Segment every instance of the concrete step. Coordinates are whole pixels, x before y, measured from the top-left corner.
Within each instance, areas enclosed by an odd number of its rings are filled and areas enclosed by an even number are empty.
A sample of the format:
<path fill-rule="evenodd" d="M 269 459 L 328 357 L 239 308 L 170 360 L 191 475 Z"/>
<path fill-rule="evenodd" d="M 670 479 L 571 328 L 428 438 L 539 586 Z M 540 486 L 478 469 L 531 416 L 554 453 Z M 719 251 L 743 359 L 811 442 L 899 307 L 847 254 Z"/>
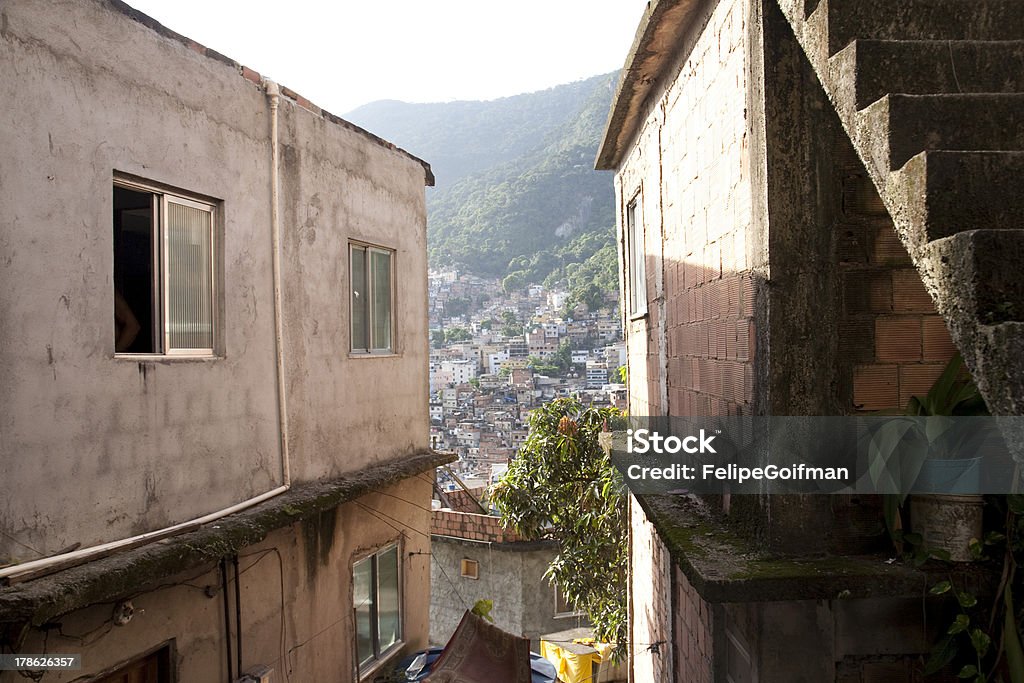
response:
<path fill-rule="evenodd" d="M 834 54 L 857 39 L 898 40 L 986 40 L 991 41 L 1024 39 L 1024 0 L 820 0 L 814 11 L 827 13 L 829 55 Z"/>
<path fill-rule="evenodd" d="M 863 154 L 871 160 L 880 177 L 903 166 L 910 158 L 923 151 L 939 150 L 994 151 L 1024 151 L 1024 94 L 970 94 L 914 95 L 890 94 L 858 113 L 858 143 Z"/>
<path fill-rule="evenodd" d="M 838 71 L 845 78 L 852 78 L 852 89 L 856 108 L 861 109 L 889 93 L 912 94 L 1003 93 L 1024 93 L 1024 40 L 1004 41 L 922 41 L 856 40 L 831 58 L 833 63 L 843 62 Z"/>
<path fill-rule="evenodd" d="M 972 320 L 979 325 L 998 325 L 1003 323 L 1024 321 L 1024 277 L 1021 277 L 1020 264 L 1024 258 L 1024 230 L 996 230 L 992 229 L 961 232 L 935 241 L 923 248 L 918 266 L 923 278 L 936 289 L 940 310 L 947 319 Z"/>
<path fill-rule="evenodd" d="M 1024 171 L 1024 152 L 985 152 L 940 150 L 921 153 L 914 157 L 894 176 L 890 189 L 908 215 L 911 228 L 910 243 L 915 247 L 965 231 L 978 230 L 1024 230 L 1024 193 L 1021 188 Z"/>

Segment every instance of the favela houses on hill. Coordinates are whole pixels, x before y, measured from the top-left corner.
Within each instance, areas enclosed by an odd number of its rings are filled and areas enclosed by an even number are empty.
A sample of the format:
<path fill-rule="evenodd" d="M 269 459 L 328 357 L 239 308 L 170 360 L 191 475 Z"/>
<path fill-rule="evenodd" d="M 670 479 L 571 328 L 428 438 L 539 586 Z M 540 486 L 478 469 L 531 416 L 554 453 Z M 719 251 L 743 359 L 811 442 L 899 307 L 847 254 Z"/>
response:
<path fill-rule="evenodd" d="M 1024 438 L 1024 5 L 1018 0 L 656 0 L 639 5 L 621 70 L 498 100 L 418 105 L 383 100 L 340 115 L 118 0 L 0 2 L 0 377 L 0 680 L 90 683 L 537 682 L 1024 682 L 1021 463 Z"/>

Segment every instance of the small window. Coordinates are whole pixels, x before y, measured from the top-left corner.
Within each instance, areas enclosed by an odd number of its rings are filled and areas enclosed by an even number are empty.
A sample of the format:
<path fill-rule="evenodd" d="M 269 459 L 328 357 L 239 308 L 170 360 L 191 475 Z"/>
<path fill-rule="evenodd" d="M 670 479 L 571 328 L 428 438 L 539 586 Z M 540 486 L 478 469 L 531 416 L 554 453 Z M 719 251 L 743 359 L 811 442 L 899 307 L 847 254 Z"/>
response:
<path fill-rule="evenodd" d="M 394 251 L 383 248 L 357 244 L 350 244 L 351 301 L 351 348 L 352 352 L 375 353 L 390 353 L 393 348 L 393 272 Z"/>
<path fill-rule="evenodd" d="M 583 611 L 578 609 L 577 607 L 568 601 L 558 588 L 556 584 L 554 587 L 554 599 L 555 607 L 554 614 L 555 618 L 564 617 L 579 616 L 583 614 Z"/>
<path fill-rule="evenodd" d="M 647 296 L 645 250 L 643 225 L 638 223 L 638 199 L 634 198 L 627 206 L 625 218 L 626 222 L 626 244 L 628 264 L 627 273 L 628 280 L 629 308 L 630 316 L 635 317 L 645 315 L 647 311 Z"/>
<path fill-rule="evenodd" d="M 479 579 L 479 565 L 478 561 L 470 559 L 462 559 L 460 565 L 460 573 L 461 577 L 473 579 Z"/>
<path fill-rule="evenodd" d="M 172 655 L 170 646 L 163 646 L 147 655 L 135 659 L 95 678 L 89 680 L 93 683 L 170 683 L 172 679 L 171 670 L 171 663 Z"/>
<path fill-rule="evenodd" d="M 132 184 L 117 182 L 113 186 L 114 312 L 115 354 L 213 355 L 215 334 L 214 233 L 216 206 L 210 203 Z"/>
<path fill-rule="evenodd" d="M 353 594 L 359 667 L 361 671 L 393 650 L 400 643 L 402 636 L 402 621 L 399 549 L 398 544 L 393 544 L 362 560 L 353 564 Z"/>

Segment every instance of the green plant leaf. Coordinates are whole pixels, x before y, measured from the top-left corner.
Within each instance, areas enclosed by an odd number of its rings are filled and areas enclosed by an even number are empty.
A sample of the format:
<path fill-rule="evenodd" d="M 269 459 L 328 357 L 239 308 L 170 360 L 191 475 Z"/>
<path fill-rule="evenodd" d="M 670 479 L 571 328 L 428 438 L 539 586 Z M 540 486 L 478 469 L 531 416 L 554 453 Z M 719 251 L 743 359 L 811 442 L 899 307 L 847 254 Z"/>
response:
<path fill-rule="evenodd" d="M 958 602 L 961 607 L 965 609 L 971 608 L 977 604 L 977 598 L 971 594 L 966 592 L 956 591 L 956 597 Z"/>
<path fill-rule="evenodd" d="M 950 627 L 947 632 L 950 636 L 965 631 L 968 627 L 970 623 L 970 617 L 966 614 L 960 613 Z"/>
<path fill-rule="evenodd" d="M 930 590 L 930 594 L 935 595 L 940 595 L 944 594 L 948 592 L 952 589 L 952 584 L 949 580 L 944 580 L 934 585 Z"/>
<path fill-rule="evenodd" d="M 904 533 L 903 539 L 908 543 L 915 546 L 923 544 L 923 536 L 918 533 Z"/>
<path fill-rule="evenodd" d="M 980 658 L 985 656 L 991 644 L 991 637 L 979 628 L 975 628 L 970 633 L 971 644 L 978 656 Z"/>
<path fill-rule="evenodd" d="M 922 673 L 926 676 L 932 675 L 940 671 L 954 659 L 957 653 L 957 648 L 954 637 L 946 635 L 933 646 Z"/>
<path fill-rule="evenodd" d="M 963 667 L 958 674 L 957 673 L 958 678 L 964 679 L 972 677 L 977 675 L 978 671 L 976 665 L 968 664 Z"/>

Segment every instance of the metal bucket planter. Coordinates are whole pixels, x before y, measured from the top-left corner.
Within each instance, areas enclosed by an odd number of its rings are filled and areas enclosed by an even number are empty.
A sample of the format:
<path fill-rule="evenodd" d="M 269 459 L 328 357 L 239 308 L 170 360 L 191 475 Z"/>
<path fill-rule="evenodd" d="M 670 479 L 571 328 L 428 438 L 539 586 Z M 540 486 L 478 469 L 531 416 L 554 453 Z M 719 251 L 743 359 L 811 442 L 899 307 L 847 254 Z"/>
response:
<path fill-rule="evenodd" d="M 914 487 L 915 495 L 910 496 L 911 527 L 922 536 L 924 548 L 949 552 L 951 561 L 964 562 L 971 561 L 970 543 L 972 539 L 981 539 L 983 534 L 983 497 L 975 493 L 980 490 L 980 458 L 947 460 L 929 459 L 924 462 Z"/>

